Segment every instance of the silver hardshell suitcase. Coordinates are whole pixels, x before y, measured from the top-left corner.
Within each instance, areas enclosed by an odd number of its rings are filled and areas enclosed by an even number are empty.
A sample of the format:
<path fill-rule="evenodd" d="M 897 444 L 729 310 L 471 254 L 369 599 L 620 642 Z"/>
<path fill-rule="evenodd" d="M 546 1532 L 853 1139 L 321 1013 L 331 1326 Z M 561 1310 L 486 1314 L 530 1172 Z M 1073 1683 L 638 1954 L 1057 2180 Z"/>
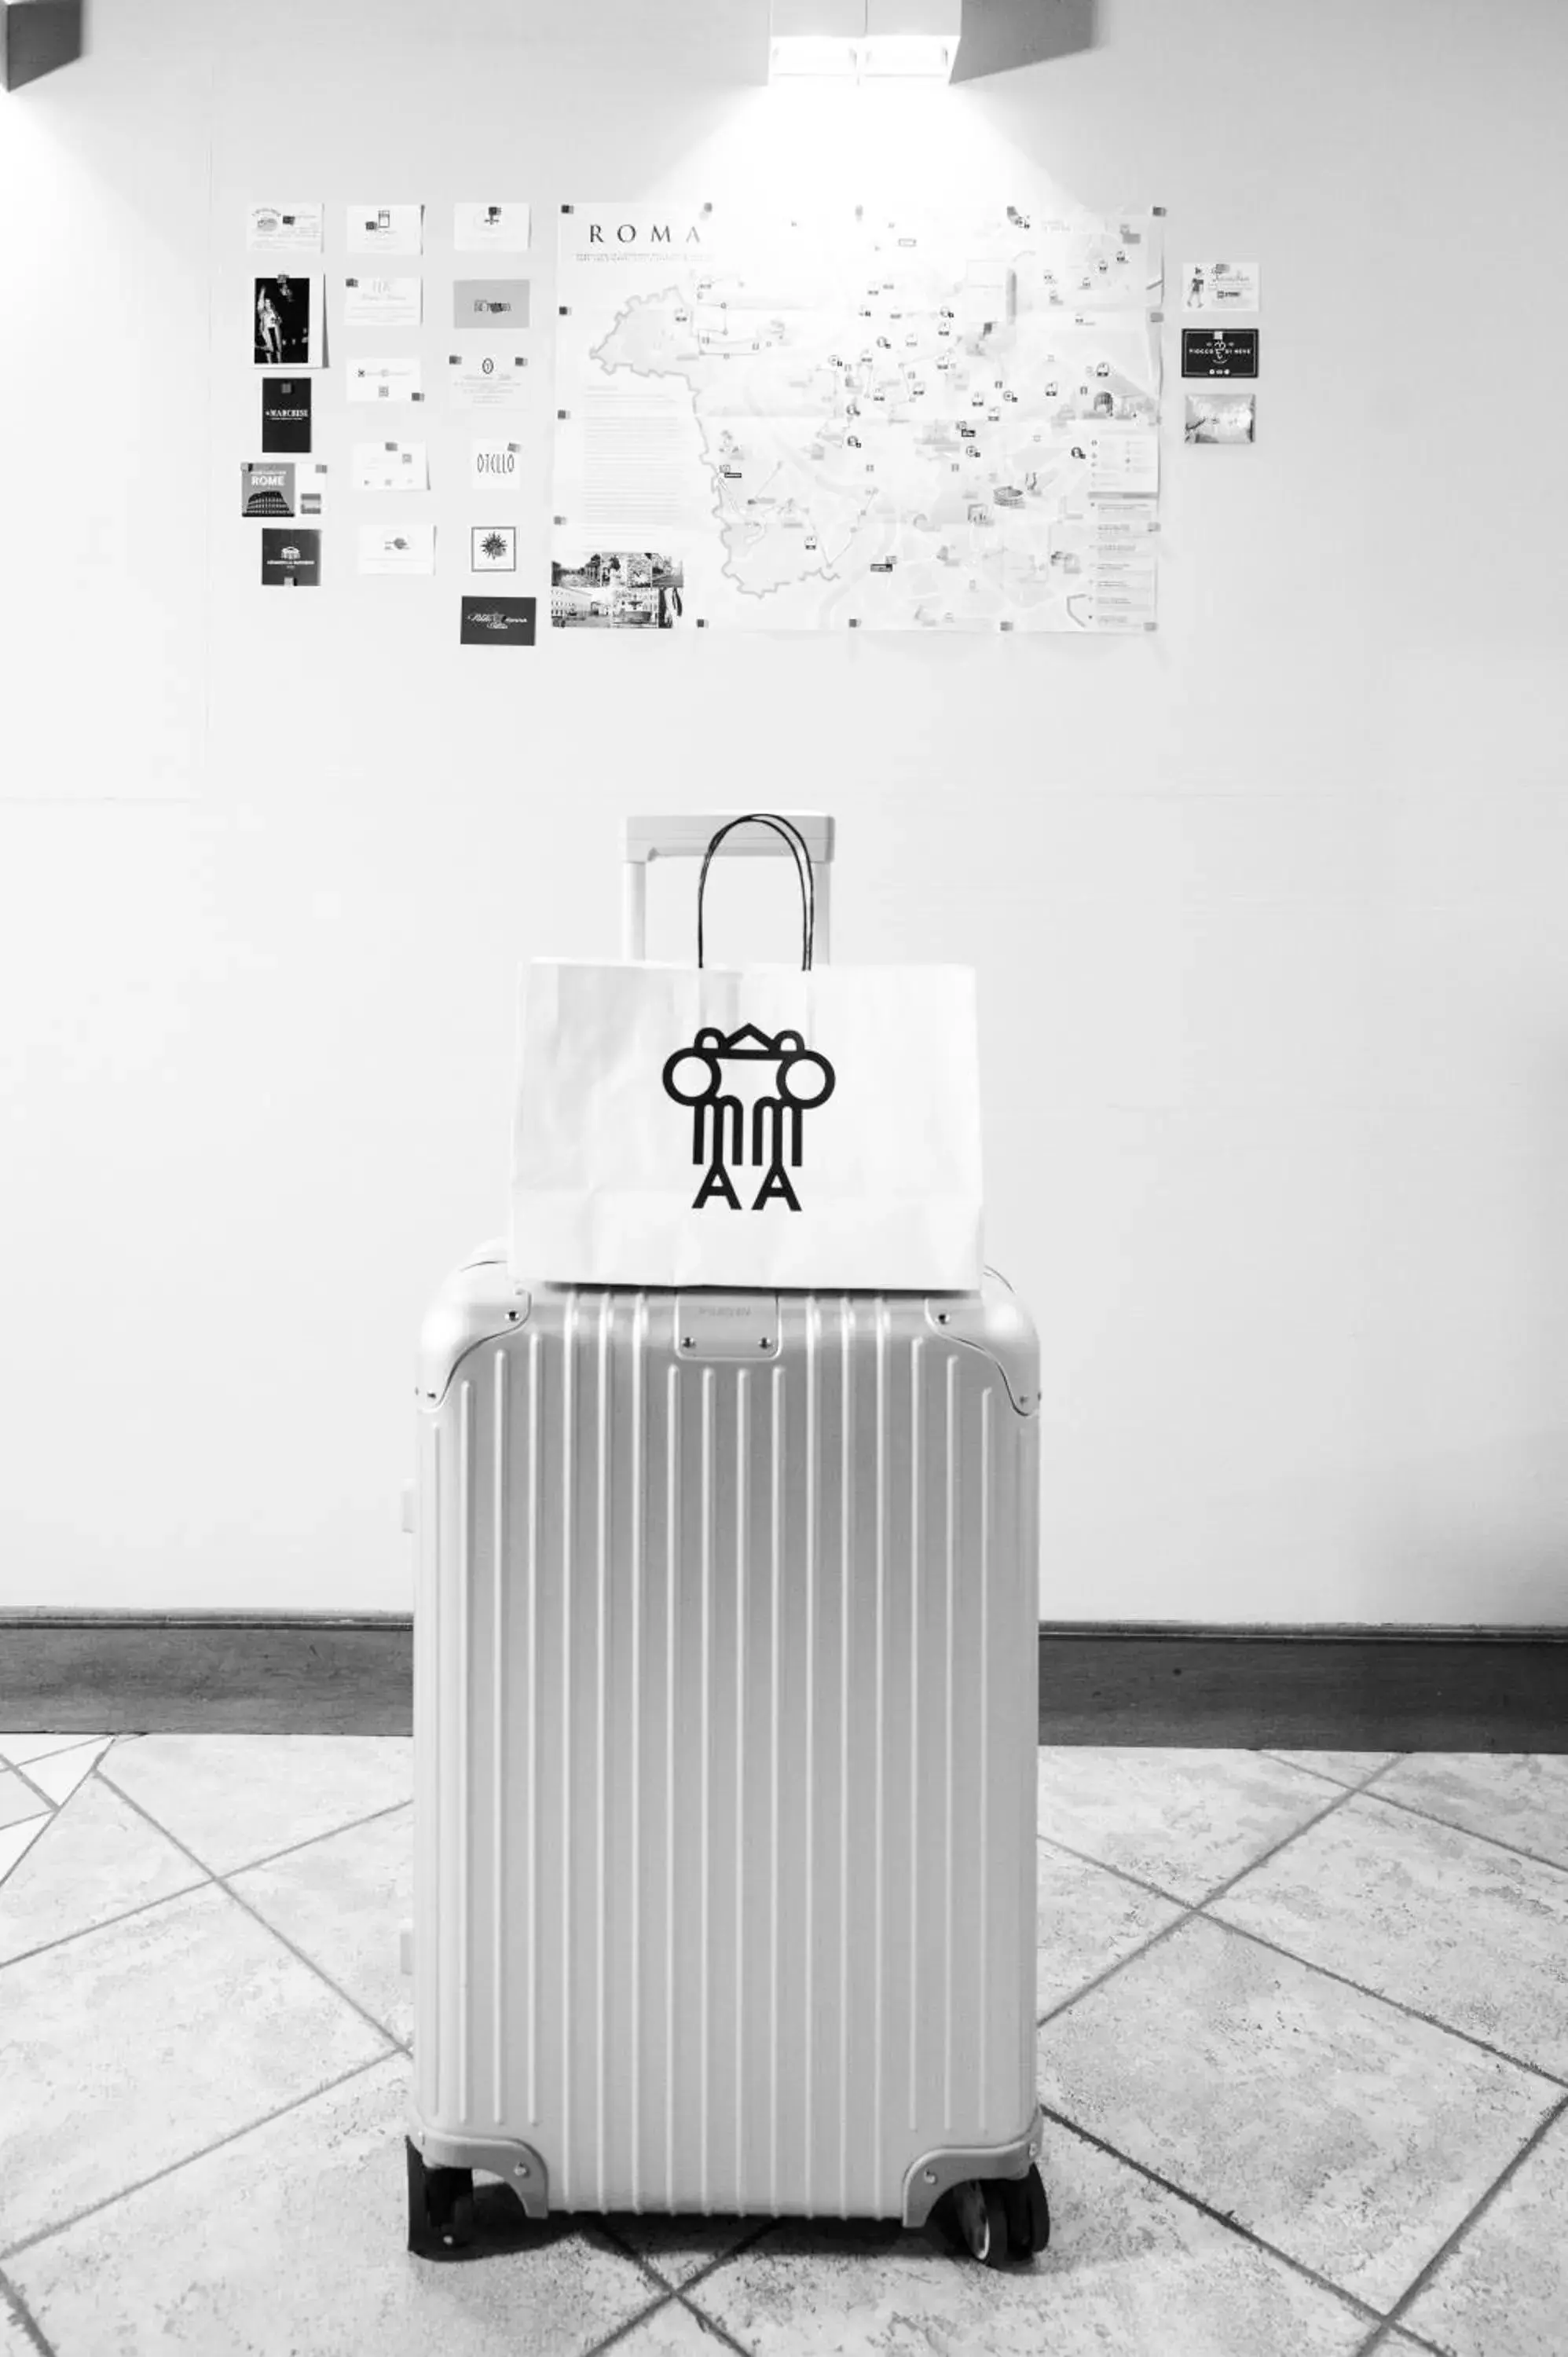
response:
<path fill-rule="evenodd" d="M 421 1336 L 414 1639 L 415 2045 L 408 2147 L 410 2248 L 431 2253 L 468 2238 L 474 2169 L 509 2182 L 527 2210 L 897 2217 L 918 2226 L 941 2199 L 971 2250 L 993 2261 L 1046 2243 L 1035 2081 L 1037 1345 L 1027 1314 L 1000 1279 L 973 1296 L 609 1291 L 513 1284 L 500 1243 L 461 1266 L 436 1297 Z M 716 819 L 628 827 L 633 857 L 702 848 Z M 628 942 L 640 952 L 640 890 L 628 890 Z M 797 819 L 823 864 L 832 829 Z"/>

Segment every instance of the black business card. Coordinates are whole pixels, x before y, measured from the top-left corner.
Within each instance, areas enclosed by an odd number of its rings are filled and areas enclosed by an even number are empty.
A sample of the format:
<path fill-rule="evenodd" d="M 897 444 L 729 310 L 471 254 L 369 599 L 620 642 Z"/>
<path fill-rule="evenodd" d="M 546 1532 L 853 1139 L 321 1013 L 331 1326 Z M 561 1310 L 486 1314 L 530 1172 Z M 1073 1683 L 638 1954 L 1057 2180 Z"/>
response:
<path fill-rule="evenodd" d="M 313 587 L 320 585 L 320 530 L 298 530 L 279 528 L 262 531 L 262 580 L 263 586 Z"/>
<path fill-rule="evenodd" d="M 1181 334 L 1181 373 L 1184 378 L 1212 379 L 1256 379 L 1259 372 L 1259 333 L 1258 329 L 1182 329 Z"/>
<path fill-rule="evenodd" d="M 309 378 L 265 378 L 262 387 L 262 449 L 268 454 L 309 452 L 311 448 L 312 386 Z"/>
<path fill-rule="evenodd" d="M 535 642 L 536 598 L 530 597 L 463 597 L 461 601 L 460 640 L 462 644 L 532 646 Z"/>

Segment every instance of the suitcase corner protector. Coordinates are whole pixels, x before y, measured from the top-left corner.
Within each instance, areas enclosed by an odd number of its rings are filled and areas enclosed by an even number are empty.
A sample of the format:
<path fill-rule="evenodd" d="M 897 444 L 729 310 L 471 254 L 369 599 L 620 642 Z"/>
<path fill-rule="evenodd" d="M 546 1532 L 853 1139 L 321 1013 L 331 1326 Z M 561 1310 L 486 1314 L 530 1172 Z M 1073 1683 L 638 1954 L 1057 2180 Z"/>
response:
<path fill-rule="evenodd" d="M 406 2134 L 427 2165 L 478 2169 L 508 2183 L 530 2218 L 543 2219 L 550 2213 L 548 2167 L 534 2147 L 521 2140 L 476 2137 L 458 2132 L 450 2134 L 428 2128 L 411 2105 L 406 2116 Z"/>
<path fill-rule="evenodd" d="M 1024 2135 L 999 2146 L 938 2147 L 915 2159 L 905 2175 L 903 2192 L 903 2224 L 915 2230 L 924 2225 L 933 2207 L 950 2188 L 972 2178 L 1023 2178 L 1038 2158 L 1043 2134 L 1043 2113 L 1038 2104 Z"/>

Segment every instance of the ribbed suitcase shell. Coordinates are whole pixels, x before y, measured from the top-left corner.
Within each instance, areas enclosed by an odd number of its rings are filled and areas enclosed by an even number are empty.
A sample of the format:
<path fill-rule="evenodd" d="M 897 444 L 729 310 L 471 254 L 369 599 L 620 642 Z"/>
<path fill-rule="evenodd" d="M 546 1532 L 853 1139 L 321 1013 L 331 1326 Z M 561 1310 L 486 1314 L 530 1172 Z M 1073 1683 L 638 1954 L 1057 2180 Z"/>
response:
<path fill-rule="evenodd" d="M 430 1314 L 422 1352 L 415 1663 L 415 2077 L 411 2125 L 453 2159 L 466 2145 L 518 2141 L 544 2163 L 550 2209 L 912 2216 L 906 2181 L 916 2164 L 942 2150 L 1016 2147 L 1034 2117 L 1036 1365 L 1033 1329 L 1004 1286 L 979 1297 L 737 1296 L 683 1349 L 693 1296 L 513 1288 L 499 1253 L 455 1275 Z"/>

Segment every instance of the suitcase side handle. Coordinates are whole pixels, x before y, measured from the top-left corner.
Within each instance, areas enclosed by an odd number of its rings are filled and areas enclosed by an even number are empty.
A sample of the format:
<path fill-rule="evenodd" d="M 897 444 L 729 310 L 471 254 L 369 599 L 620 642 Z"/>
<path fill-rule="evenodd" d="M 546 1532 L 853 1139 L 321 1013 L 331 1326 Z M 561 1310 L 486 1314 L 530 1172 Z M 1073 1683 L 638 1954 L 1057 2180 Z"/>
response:
<path fill-rule="evenodd" d="M 650 862 L 663 858 L 703 858 L 717 829 L 748 813 L 703 813 L 671 815 L 630 815 L 625 821 L 623 845 L 623 958 L 639 963 L 646 957 L 647 874 Z M 831 953 L 831 872 L 835 843 L 835 821 L 827 813 L 782 811 L 777 814 L 789 822 L 804 842 L 815 876 L 815 906 L 814 962 L 827 963 Z M 764 823 L 736 824 L 725 839 L 718 856 L 792 856 L 785 837 Z"/>

